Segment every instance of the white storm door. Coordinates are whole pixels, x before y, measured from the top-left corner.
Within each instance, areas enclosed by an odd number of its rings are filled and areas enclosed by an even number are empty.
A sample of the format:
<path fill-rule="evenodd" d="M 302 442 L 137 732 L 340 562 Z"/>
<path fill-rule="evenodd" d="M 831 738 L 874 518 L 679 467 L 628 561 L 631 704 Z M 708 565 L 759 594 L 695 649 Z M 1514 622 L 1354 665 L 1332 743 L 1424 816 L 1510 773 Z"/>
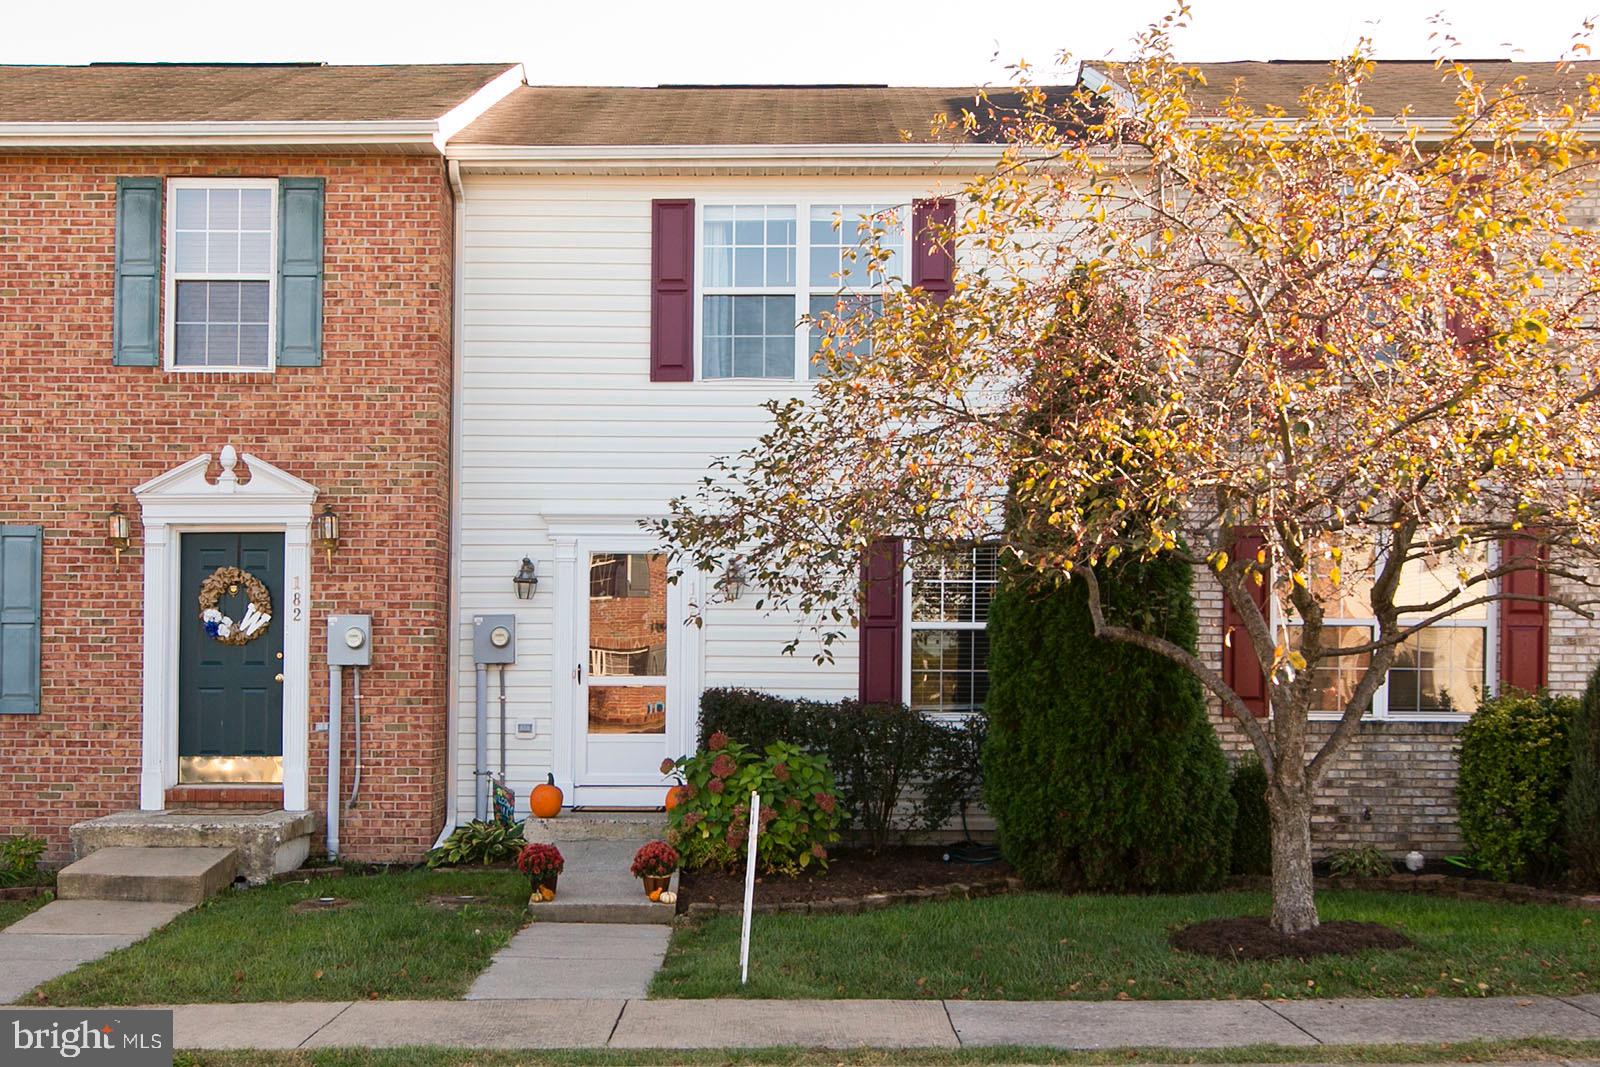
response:
<path fill-rule="evenodd" d="M 682 641 L 683 598 L 681 585 L 668 583 L 668 559 L 665 553 L 611 548 L 602 543 L 583 545 L 577 559 L 576 629 L 580 659 L 575 702 L 575 804 L 659 806 L 666 782 L 659 768 L 677 738 L 682 699 L 681 672 L 676 667 Z"/>

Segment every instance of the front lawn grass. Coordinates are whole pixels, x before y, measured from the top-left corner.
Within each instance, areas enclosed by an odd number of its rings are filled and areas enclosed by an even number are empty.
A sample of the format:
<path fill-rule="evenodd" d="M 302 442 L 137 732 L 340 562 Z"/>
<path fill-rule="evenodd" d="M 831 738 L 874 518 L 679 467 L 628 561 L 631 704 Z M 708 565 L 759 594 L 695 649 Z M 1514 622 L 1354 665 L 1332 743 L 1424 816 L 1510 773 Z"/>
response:
<path fill-rule="evenodd" d="M 512 871 L 409 872 L 277 884 L 243 891 L 226 891 L 137 943 L 51 981 L 23 999 L 28 1003 L 79 1005 L 362 999 L 442 999 L 459 997 L 523 922 L 528 889 L 526 879 Z M 338 910 L 292 911 L 294 902 L 324 896 L 348 897 L 354 904 Z M 487 899 L 453 912 L 427 902 L 429 894 L 474 894 Z"/>
<path fill-rule="evenodd" d="M 722 916 L 678 931 L 651 988 L 652 997 L 1075 999 L 1288 998 L 1351 996 L 1469 996 L 1578 993 L 1600 989 L 1600 935 L 1591 912 L 1559 907 L 1463 901 L 1420 895 L 1333 891 L 1318 894 L 1321 917 L 1386 923 L 1410 936 L 1414 948 L 1299 961 L 1224 961 L 1177 952 L 1166 943 L 1171 929 L 1211 917 L 1266 914 L 1270 903 L 1264 892 L 1172 896 L 1076 896 L 1032 894 L 900 906 L 857 915 L 754 917 L 748 987 L 738 984 L 739 918 Z"/>
<path fill-rule="evenodd" d="M 427 1048 L 306 1050 L 290 1052 L 178 1052 L 174 1067 L 669 1067 L 735 1067 L 742 1064 L 781 1067 L 973 1067 L 980 1065 L 1060 1065 L 1064 1067 L 1115 1067 L 1132 1064 L 1421 1064 L 1425 1063 L 1552 1062 L 1600 1058 L 1600 1041 L 1547 1039 L 1516 1040 L 1420 1045 L 1320 1046 L 1305 1047 L 1259 1046 L 1196 1049 L 1148 1048 L 1073 1051 L 1045 1048 L 1001 1047 L 942 1050 L 870 1049 L 820 1050 L 784 1048 L 737 1050 L 598 1050 L 496 1051 Z"/>
<path fill-rule="evenodd" d="M 53 899 L 53 894 L 45 893 L 31 898 L 16 900 L 0 900 L 0 930 L 28 915 Z"/>

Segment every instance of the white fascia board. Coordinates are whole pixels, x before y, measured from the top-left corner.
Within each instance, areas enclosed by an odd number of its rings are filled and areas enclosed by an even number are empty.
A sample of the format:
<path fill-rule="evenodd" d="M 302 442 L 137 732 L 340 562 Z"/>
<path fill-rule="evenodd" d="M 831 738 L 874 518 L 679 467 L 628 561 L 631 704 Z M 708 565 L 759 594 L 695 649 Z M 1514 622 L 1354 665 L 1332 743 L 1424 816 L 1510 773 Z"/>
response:
<path fill-rule="evenodd" d="M 770 144 L 650 146 L 646 145 L 551 146 L 448 144 L 445 149 L 446 156 L 470 168 L 475 165 L 538 170 L 549 168 L 592 170 L 625 169 L 629 171 L 676 170 L 688 165 L 736 170 L 763 170 L 816 167 L 871 167 L 915 170 L 980 169 L 993 165 L 1003 156 L 1004 145 L 877 144 Z"/>
<path fill-rule="evenodd" d="M 519 63 L 508 68 L 438 120 L 433 139 L 436 146 L 442 153 L 449 139 L 455 136 L 516 89 L 527 83 L 523 65 Z"/>
<path fill-rule="evenodd" d="M 0 122 L 0 147 L 71 147 L 291 145 L 410 143 L 432 144 L 440 123 L 432 119 L 343 122 L 285 121 L 273 122 L 125 122 L 103 123 L 58 122 Z"/>

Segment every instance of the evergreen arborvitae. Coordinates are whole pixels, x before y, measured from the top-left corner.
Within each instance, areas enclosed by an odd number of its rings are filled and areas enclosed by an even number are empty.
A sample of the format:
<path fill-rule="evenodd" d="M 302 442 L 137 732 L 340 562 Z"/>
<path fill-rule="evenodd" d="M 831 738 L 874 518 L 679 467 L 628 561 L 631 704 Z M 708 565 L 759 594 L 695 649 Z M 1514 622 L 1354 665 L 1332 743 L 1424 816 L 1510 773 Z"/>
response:
<path fill-rule="evenodd" d="M 986 705 L 990 728 L 984 754 L 985 803 L 996 820 L 1002 853 L 1033 885 L 1104 891 L 1189 891 L 1216 887 L 1229 872 L 1235 814 L 1228 766 L 1208 717 L 1200 683 L 1178 665 L 1152 652 L 1093 636 L 1085 583 L 1077 578 L 1054 587 L 1010 567 L 988 616 L 991 685 Z M 1198 629 L 1188 564 L 1170 559 L 1129 561 L 1098 571 L 1107 620 L 1153 632 L 1193 651 Z"/>
<path fill-rule="evenodd" d="M 1566 797 L 1567 843 L 1571 876 L 1578 884 L 1590 888 L 1600 888 L 1600 666 L 1591 676 L 1578 708 L 1571 721 L 1569 737 L 1571 748 L 1571 778 Z"/>

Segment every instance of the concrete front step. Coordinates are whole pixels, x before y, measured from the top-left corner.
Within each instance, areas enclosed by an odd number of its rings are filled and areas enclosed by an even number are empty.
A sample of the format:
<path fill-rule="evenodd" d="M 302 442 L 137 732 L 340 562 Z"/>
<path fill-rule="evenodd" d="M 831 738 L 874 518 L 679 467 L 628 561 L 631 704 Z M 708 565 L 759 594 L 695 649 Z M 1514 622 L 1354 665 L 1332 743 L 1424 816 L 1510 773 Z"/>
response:
<path fill-rule="evenodd" d="M 83 900 L 154 902 L 197 904 L 232 884 L 238 865 L 238 852 L 232 848 L 204 847 L 113 847 L 100 849 L 62 869 L 57 876 L 57 897 L 63 901 Z"/>
<path fill-rule="evenodd" d="M 643 892 L 642 883 L 631 875 L 629 867 L 640 842 L 624 840 L 585 840 L 558 843 L 566 865 L 558 881 L 556 899 L 530 906 L 530 913 L 536 922 L 577 923 L 668 924 L 673 921 L 676 906 L 650 901 Z M 669 890 L 676 894 L 679 879 L 675 872 Z"/>
<path fill-rule="evenodd" d="M 524 822 L 526 841 L 552 843 L 587 841 L 629 841 L 638 844 L 646 841 L 665 837 L 667 822 L 666 813 L 659 811 L 567 811 L 555 818 L 543 819 L 531 816 Z"/>
<path fill-rule="evenodd" d="M 103 849 L 119 847 L 192 848 L 220 848 L 237 850 L 237 873 L 255 886 L 270 881 L 274 874 L 297 869 L 309 854 L 311 836 L 319 825 L 315 813 L 281 811 L 233 812 L 127 811 L 72 825 L 70 832 L 75 856 L 81 859 Z"/>

